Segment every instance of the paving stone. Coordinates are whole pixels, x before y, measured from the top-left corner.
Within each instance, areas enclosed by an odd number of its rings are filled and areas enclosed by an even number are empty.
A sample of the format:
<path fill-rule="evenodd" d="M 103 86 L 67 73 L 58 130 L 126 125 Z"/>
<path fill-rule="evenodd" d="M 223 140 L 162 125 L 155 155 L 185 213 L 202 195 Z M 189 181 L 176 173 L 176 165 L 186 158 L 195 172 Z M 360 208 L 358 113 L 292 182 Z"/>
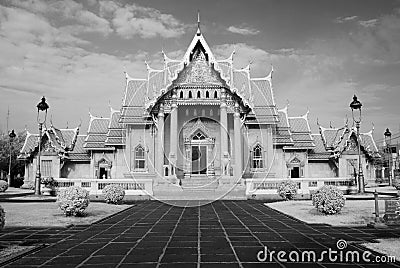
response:
<path fill-rule="evenodd" d="M 389 237 L 400 237 L 400 230 L 377 230 L 366 227 L 355 228 L 345 227 L 333 227 L 322 224 L 306 224 L 267 207 L 257 201 L 219 201 L 199 207 L 175 207 L 155 201 L 144 201 L 131 208 L 94 225 L 76 226 L 68 229 L 62 228 L 46 228 L 6 227 L 0 235 L 0 241 L 22 241 L 26 244 L 49 243 L 49 246 L 13 262 L 5 267 L 31 267 L 46 263 L 43 267 L 125 267 L 199 267 L 260 267 L 314 267 L 354 267 L 355 263 L 299 263 L 277 263 L 273 257 L 272 262 L 259 262 L 256 254 L 266 246 L 269 253 L 280 250 L 301 252 L 313 250 L 317 253 L 331 248 L 336 249 L 337 239 L 344 239 L 349 242 L 371 241 L 378 238 Z M 375 264 L 357 263 L 358 267 L 376 267 Z M 349 244 L 349 249 L 360 251 Z M 199 202 L 185 202 L 195 204 Z M 200 245 L 200 259 L 198 254 Z"/>

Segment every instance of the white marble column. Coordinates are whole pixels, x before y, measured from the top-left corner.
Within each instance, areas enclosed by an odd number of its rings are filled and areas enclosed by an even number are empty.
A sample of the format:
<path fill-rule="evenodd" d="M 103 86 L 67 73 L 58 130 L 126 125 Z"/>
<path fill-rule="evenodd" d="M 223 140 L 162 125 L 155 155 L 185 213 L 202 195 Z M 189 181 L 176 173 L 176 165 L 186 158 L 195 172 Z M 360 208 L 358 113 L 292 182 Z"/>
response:
<path fill-rule="evenodd" d="M 169 155 L 170 167 L 170 174 L 174 177 L 176 177 L 176 168 L 177 158 L 178 130 L 178 112 L 176 100 L 176 92 L 173 92 L 171 107 L 170 120 L 170 151 Z"/>
<path fill-rule="evenodd" d="M 160 106 L 158 114 L 158 128 L 157 132 L 158 142 L 158 147 L 156 152 L 157 156 L 157 169 L 159 179 L 164 177 L 164 172 L 163 168 L 164 162 L 164 117 L 164 111 L 163 104 L 160 104 Z"/>
<path fill-rule="evenodd" d="M 239 107 L 238 103 L 235 104 L 234 119 L 234 156 L 235 162 L 234 175 L 235 179 L 239 179 L 241 178 L 242 170 L 242 154 L 241 133 L 241 127 L 240 116 Z"/>
<path fill-rule="evenodd" d="M 221 144 L 221 175 L 229 175 L 229 161 L 228 142 L 228 130 L 227 117 L 227 113 L 226 96 L 225 89 L 221 88 L 221 95 L 220 116 L 220 122 Z"/>

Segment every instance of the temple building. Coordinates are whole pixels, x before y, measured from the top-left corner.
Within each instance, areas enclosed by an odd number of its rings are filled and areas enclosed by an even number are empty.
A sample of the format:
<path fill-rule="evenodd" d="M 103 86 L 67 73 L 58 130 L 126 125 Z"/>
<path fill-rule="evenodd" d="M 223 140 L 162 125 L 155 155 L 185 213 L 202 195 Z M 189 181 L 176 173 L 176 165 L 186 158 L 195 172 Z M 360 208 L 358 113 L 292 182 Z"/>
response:
<path fill-rule="evenodd" d="M 252 78 L 249 66 L 238 70 L 233 66 L 234 54 L 225 59 L 216 60 L 199 27 L 182 59 L 171 59 L 164 53 L 164 65 L 162 69 L 154 69 L 147 64 L 147 77 L 135 78 L 126 73 L 126 85 L 123 97 L 122 107 L 118 110 L 110 109 L 109 117 L 104 118 L 91 115 L 87 134 L 79 135 L 80 129 L 58 129 L 53 125 L 43 130 L 41 145 L 41 177 L 50 176 L 62 180 L 89 182 L 103 180 L 108 182 L 119 180 L 139 188 L 145 184 L 150 186 L 149 194 L 157 198 L 183 194 L 184 189 L 233 198 L 247 198 L 250 182 L 258 180 L 265 182 L 286 179 L 307 179 L 314 184 L 314 178 L 356 178 L 358 170 L 357 136 L 354 129 L 346 124 L 340 128 L 326 128 L 319 126 L 320 133 L 312 135 L 308 119 L 308 112 L 301 116 L 290 116 L 288 107 L 279 109 L 275 102 L 272 79 L 273 70 L 263 78 Z M 375 182 L 374 161 L 380 156 L 370 131 L 361 135 L 362 165 L 366 182 Z M 25 184 L 33 183 L 36 173 L 38 145 L 38 135 L 28 134 L 19 158 L 26 163 Z"/>

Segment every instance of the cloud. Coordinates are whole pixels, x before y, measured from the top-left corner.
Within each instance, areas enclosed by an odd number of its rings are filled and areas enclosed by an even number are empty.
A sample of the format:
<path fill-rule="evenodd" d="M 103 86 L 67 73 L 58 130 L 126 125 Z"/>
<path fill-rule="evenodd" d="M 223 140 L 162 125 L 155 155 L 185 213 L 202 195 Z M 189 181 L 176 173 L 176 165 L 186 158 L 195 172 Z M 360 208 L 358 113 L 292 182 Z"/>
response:
<path fill-rule="evenodd" d="M 145 65 L 137 60 L 143 58 L 143 52 L 139 52 L 126 58 L 104 53 L 98 53 L 88 50 L 93 46 L 87 46 L 87 41 L 74 36 L 62 27 L 58 28 L 50 24 L 49 20 L 42 16 L 39 12 L 31 13 L 22 8 L 0 6 L 0 68 L 1 81 L 0 86 L 0 111 L 3 112 L 4 107 L 16 103 L 24 103 L 18 107 L 18 111 L 12 111 L 13 115 L 18 115 L 15 127 L 22 128 L 26 123 L 30 129 L 35 129 L 35 118 L 29 118 L 34 112 L 35 103 L 40 100 L 40 96 L 45 95 L 51 105 L 50 113 L 54 114 L 54 122 L 64 122 L 69 121 L 71 125 L 78 124 L 81 117 L 86 125 L 86 118 L 82 118 L 82 114 L 86 114 L 89 106 L 93 113 L 108 116 L 107 104 L 110 100 L 114 107 L 118 107 L 123 93 L 125 81 L 123 71 L 125 70 L 137 77 L 145 77 L 146 71 Z"/>
<path fill-rule="evenodd" d="M 353 21 L 359 17 L 357 16 L 349 16 L 347 17 L 338 17 L 334 19 L 334 22 L 337 23 L 343 23 Z"/>
<path fill-rule="evenodd" d="M 361 21 L 363 20 L 358 21 L 359 24 L 364 27 L 373 27 L 377 24 L 378 20 L 379 19 L 369 19 L 371 20 Z"/>
<path fill-rule="evenodd" d="M 106 36 L 112 32 L 109 21 L 84 8 L 83 5 L 72 0 L 63 0 L 47 2 L 42 0 L 22 1 L 24 0 L 15 0 L 10 2 L 13 6 L 25 9 L 25 11 L 38 13 L 46 17 L 51 18 L 56 17 L 65 24 L 64 28 L 73 34 L 78 34 L 88 32 L 93 32 L 102 34 Z"/>
<path fill-rule="evenodd" d="M 227 28 L 228 31 L 234 33 L 244 35 L 256 35 L 261 32 L 260 31 L 249 27 L 245 27 L 243 26 L 241 27 L 231 26 Z"/>
<path fill-rule="evenodd" d="M 127 4 L 123 5 L 119 3 L 108 1 L 100 1 L 100 14 L 105 18 L 110 18 L 113 27 L 118 35 L 126 39 L 131 39 L 135 36 L 138 35 L 143 38 L 152 38 L 158 36 L 166 38 L 171 38 L 180 36 L 185 33 L 185 28 L 188 27 L 178 20 L 173 15 L 162 13 L 158 10 L 153 8 L 144 7 L 134 4 Z"/>

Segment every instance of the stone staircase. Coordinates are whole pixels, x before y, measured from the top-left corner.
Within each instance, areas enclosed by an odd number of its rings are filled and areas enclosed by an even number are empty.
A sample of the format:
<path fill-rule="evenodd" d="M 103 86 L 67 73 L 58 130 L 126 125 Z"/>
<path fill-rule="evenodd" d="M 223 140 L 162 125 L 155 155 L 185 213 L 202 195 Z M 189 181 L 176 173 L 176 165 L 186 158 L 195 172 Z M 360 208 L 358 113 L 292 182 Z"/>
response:
<path fill-rule="evenodd" d="M 181 186 L 183 190 L 205 191 L 212 191 L 218 188 L 218 180 L 214 178 L 210 178 L 206 176 L 203 176 L 199 177 L 193 177 L 186 179 L 182 179 L 181 182 Z"/>
<path fill-rule="evenodd" d="M 246 200 L 245 187 L 242 185 L 224 185 L 220 183 L 216 180 L 205 176 L 203 177 L 192 177 L 188 179 L 181 179 L 181 185 L 166 185 L 158 187 L 153 188 L 154 194 L 154 199 L 161 200 L 209 200 L 211 201 L 223 199 L 236 200 Z"/>

